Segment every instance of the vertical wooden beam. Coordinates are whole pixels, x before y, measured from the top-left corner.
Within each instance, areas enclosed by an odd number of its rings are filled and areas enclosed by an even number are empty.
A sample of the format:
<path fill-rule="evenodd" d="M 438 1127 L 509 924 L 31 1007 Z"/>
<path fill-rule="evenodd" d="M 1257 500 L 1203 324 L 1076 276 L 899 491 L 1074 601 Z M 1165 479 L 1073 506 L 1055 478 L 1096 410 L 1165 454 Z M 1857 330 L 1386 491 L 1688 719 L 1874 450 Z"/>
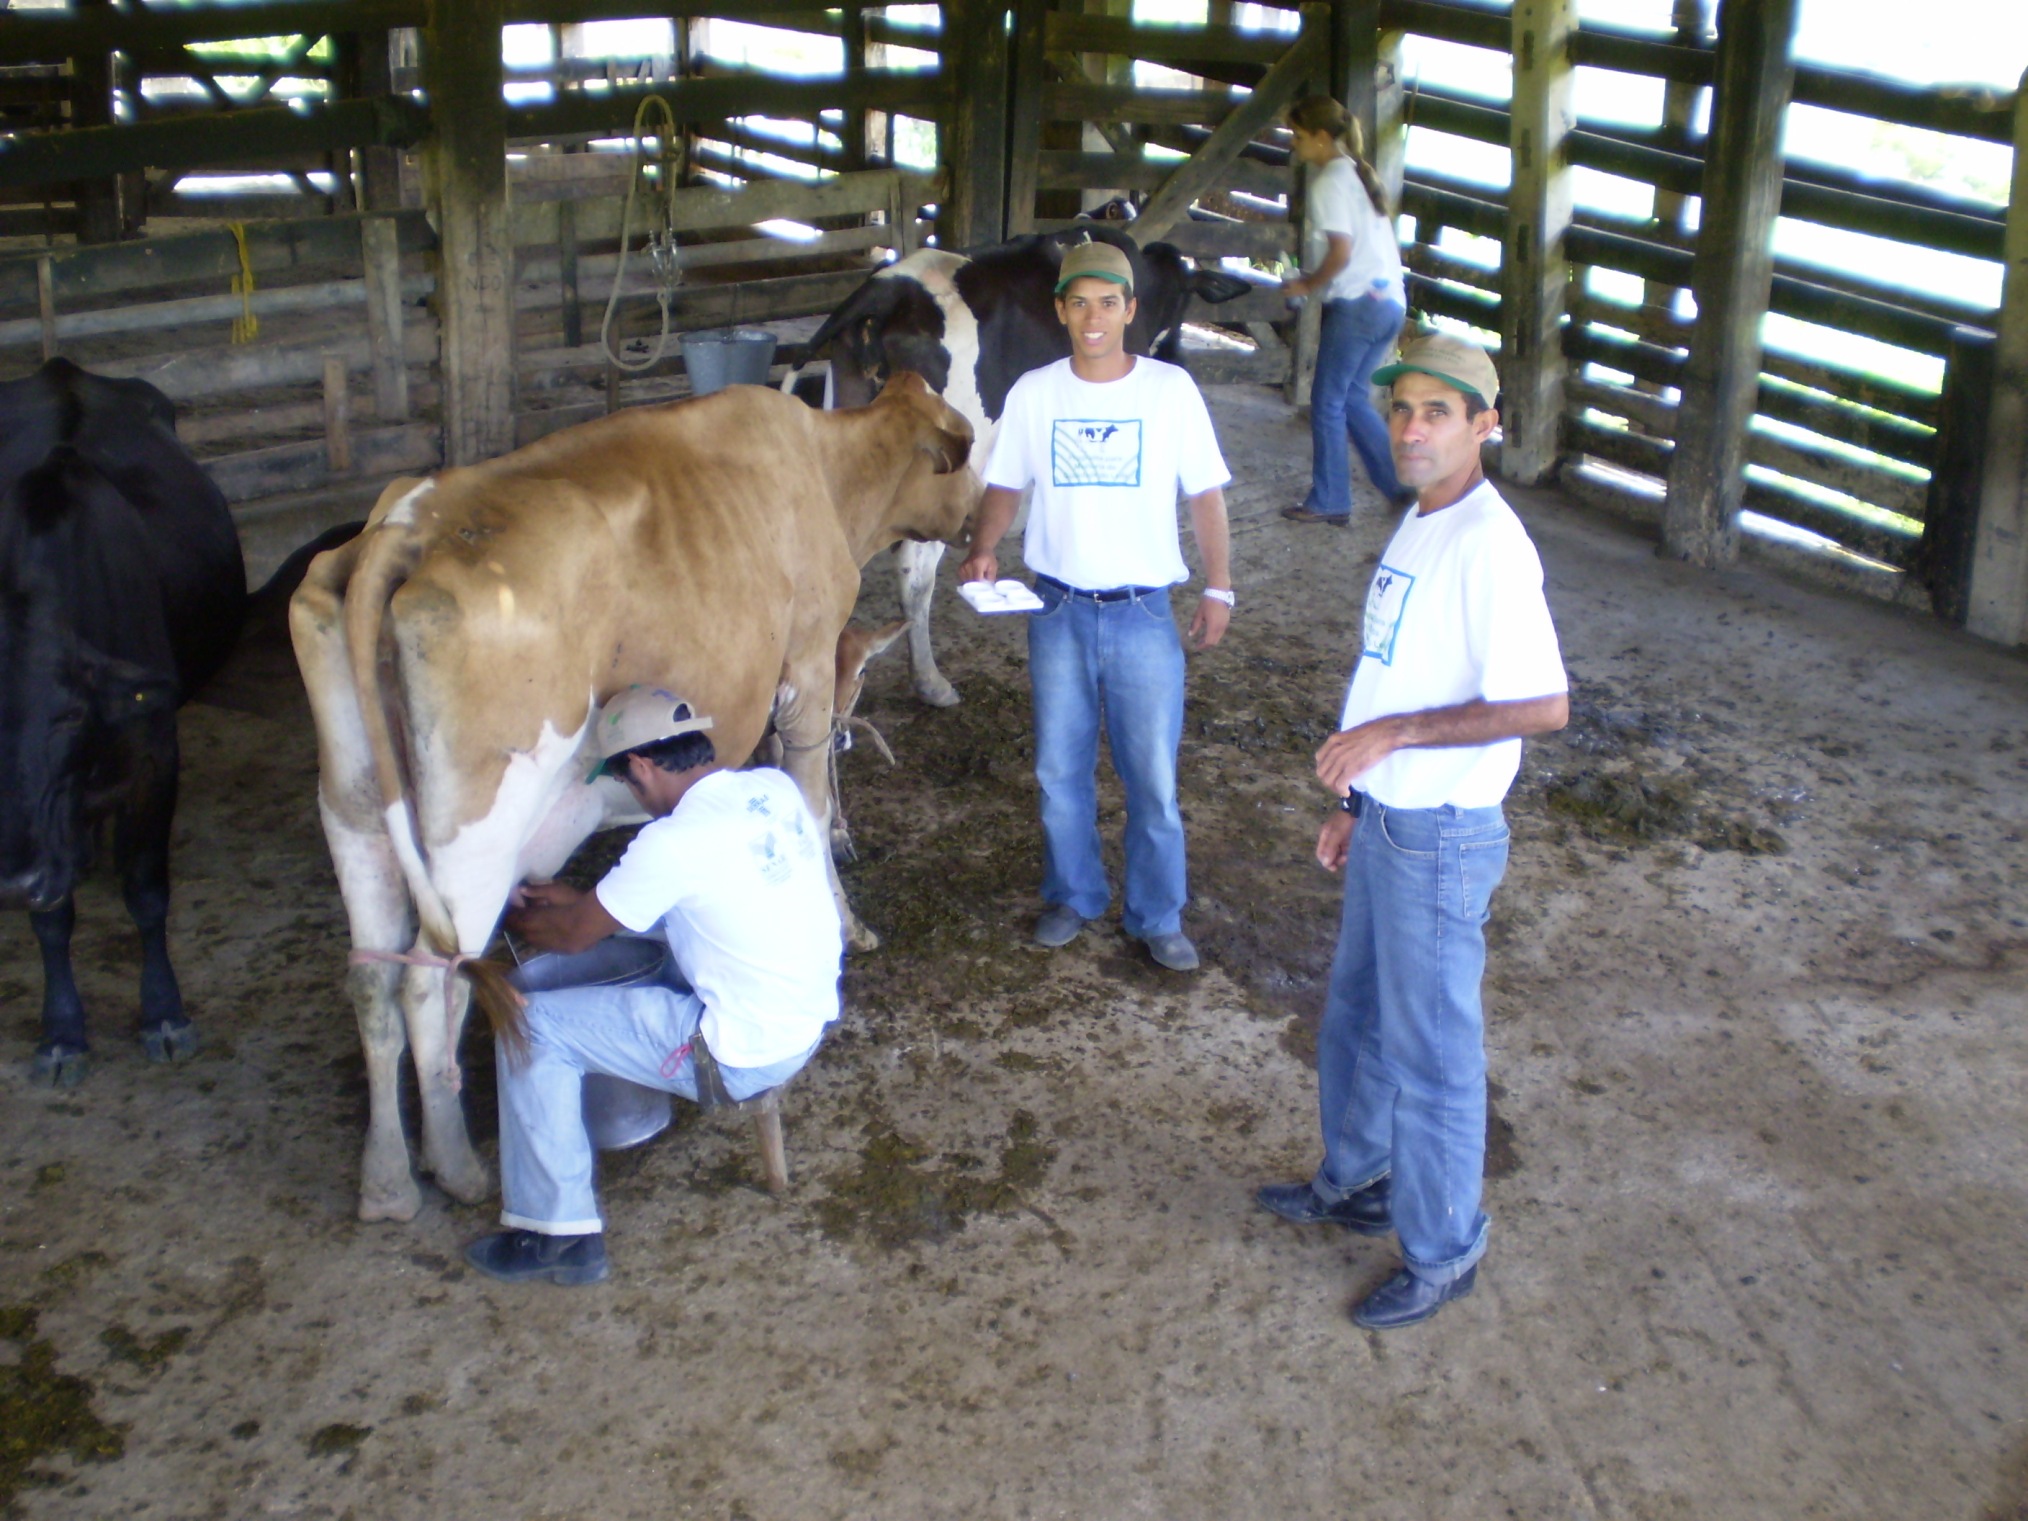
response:
<path fill-rule="evenodd" d="M 1403 32 L 1381 27 L 1382 0 L 1344 0 L 1331 9 L 1332 53 L 1330 93 L 1338 97 L 1361 127 L 1367 152 L 1392 207 L 1399 209 L 1403 189 L 1406 133 L 1401 61 Z"/>
<path fill-rule="evenodd" d="M 2005 273 L 1983 481 L 1981 485 L 1966 626 L 1972 633 L 2008 646 L 2028 642 L 2028 75 L 2024 75 L 2016 100 L 2014 170 L 2004 250 Z"/>
<path fill-rule="evenodd" d="M 1502 283 L 1501 324 L 1502 433 L 1501 474 L 1522 484 L 1536 484 L 1552 476 L 1560 460 L 1559 441 L 1567 368 L 1561 339 L 1570 279 L 1565 244 L 1574 211 L 1566 143 L 1574 124 L 1572 42 L 1578 23 L 1576 0 L 1515 0 L 1512 13 L 1513 92 L 1510 121 L 1512 171 Z"/>
<path fill-rule="evenodd" d="M 403 331 L 404 326 L 398 232 L 393 217 L 369 216 L 361 219 L 362 262 L 366 289 L 369 348 L 371 354 L 376 416 L 385 423 L 406 421 L 409 405 Z"/>
<path fill-rule="evenodd" d="M 513 448 L 515 390 L 511 231 L 508 210 L 501 46 L 501 0 L 429 0 L 430 23 L 424 34 L 423 78 L 430 103 L 431 136 L 424 145 L 427 191 L 440 235 L 438 284 L 446 464 L 474 464 Z"/>
<path fill-rule="evenodd" d="M 868 49 L 863 8 L 858 3 L 845 3 L 841 10 L 841 30 L 845 76 L 849 84 L 856 85 L 864 80 L 868 63 Z M 862 107 L 848 107 L 844 109 L 842 134 L 843 168 L 845 172 L 863 171 L 868 165 L 870 114 Z"/>
<path fill-rule="evenodd" d="M 1033 232 L 1037 218 L 1038 170 L 1042 139 L 1042 92 L 1046 82 L 1045 35 L 1048 0 L 1016 0 L 1013 51 L 1013 70 L 1006 219 L 1006 232 L 1010 237 Z"/>
<path fill-rule="evenodd" d="M 346 363 L 342 357 L 328 354 L 323 360 L 322 381 L 323 412 L 328 472 L 334 476 L 348 474 L 352 467 L 349 400 Z"/>
<path fill-rule="evenodd" d="M 1692 276 L 1698 312 L 1684 373 L 1664 511 L 1661 553 L 1705 567 L 1727 563 L 1737 556 L 1747 434 L 1756 403 L 1762 350 L 1761 335 L 1773 273 L 1772 238 L 1781 195 L 1783 122 L 1795 75 L 1792 48 L 1799 0 L 1724 0 L 1719 13 L 1713 120 L 1703 175 L 1699 239 Z"/>
<path fill-rule="evenodd" d="M 1707 87 L 1673 80 L 1664 85 L 1662 147 L 1695 157 L 1702 149 L 1692 138 L 1697 102 Z M 1688 211 L 1691 198 L 1683 193 L 1656 187 L 1650 228 L 1659 241 L 1675 245 L 1686 241 L 1689 233 Z M 1713 0 L 1674 0 L 1672 21 L 1678 46 L 1702 47 L 1709 33 Z M 1643 307 L 1658 320 L 1674 319 L 1680 287 L 1648 279 L 1643 284 Z M 1635 389 L 1660 397 L 1667 388 L 1660 383 L 1636 378 Z M 1629 422 L 1637 431 L 1645 431 L 1638 422 Z"/>
<path fill-rule="evenodd" d="M 41 334 L 41 357 L 45 361 L 58 357 L 59 347 L 52 261 L 47 255 L 36 260 L 37 292 Z"/>
<path fill-rule="evenodd" d="M 105 126 L 113 124 L 113 58 L 107 51 L 80 55 L 72 60 L 73 73 L 71 126 L 79 128 Z M 78 219 L 76 238 L 79 243 L 107 243 L 119 240 L 122 232 L 119 177 L 115 175 L 77 183 L 73 190 Z M 79 0 L 80 11 L 109 11 L 110 0 Z"/>
<path fill-rule="evenodd" d="M 940 154 L 947 172 L 948 188 L 939 241 L 953 249 L 1000 243 L 1005 236 L 1008 122 L 1008 55 L 1005 0 L 944 0 L 945 71 L 958 84 Z"/>
<path fill-rule="evenodd" d="M 335 38 L 339 94 L 349 98 L 377 98 L 393 94 L 391 33 L 384 29 L 341 35 Z M 357 150 L 360 208 L 364 210 L 394 210 L 401 206 L 400 151 L 391 147 L 369 146 Z"/>

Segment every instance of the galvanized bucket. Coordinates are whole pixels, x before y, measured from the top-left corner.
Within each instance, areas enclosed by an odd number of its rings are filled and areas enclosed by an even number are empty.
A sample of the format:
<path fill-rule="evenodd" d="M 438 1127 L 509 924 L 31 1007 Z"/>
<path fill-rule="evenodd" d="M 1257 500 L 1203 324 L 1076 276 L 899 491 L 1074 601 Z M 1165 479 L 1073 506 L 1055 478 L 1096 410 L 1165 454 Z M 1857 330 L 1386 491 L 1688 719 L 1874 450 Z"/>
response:
<path fill-rule="evenodd" d="M 682 334 L 681 345 L 694 396 L 708 395 L 734 384 L 766 384 L 776 345 L 776 335 L 764 329 L 735 328 L 698 331 Z"/>
<path fill-rule="evenodd" d="M 571 955 L 548 953 L 533 957 L 516 969 L 509 979 L 522 992 L 535 993 L 575 987 L 640 985 L 662 980 L 667 963 L 667 946 L 661 939 L 617 934 L 585 952 Z M 582 1083 L 582 1111 L 588 1135 L 598 1150 L 618 1150 L 641 1144 L 668 1128 L 672 1118 L 671 1094 L 604 1074 L 587 1072 Z"/>

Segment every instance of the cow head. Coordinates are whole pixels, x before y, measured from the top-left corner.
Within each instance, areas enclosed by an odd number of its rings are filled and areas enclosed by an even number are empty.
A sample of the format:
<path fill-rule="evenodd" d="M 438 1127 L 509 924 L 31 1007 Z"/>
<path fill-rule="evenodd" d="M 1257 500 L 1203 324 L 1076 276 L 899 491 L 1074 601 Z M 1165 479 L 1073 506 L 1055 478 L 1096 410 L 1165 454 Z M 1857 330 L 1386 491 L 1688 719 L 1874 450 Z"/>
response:
<path fill-rule="evenodd" d="M 1214 304 L 1236 299 L 1256 288 L 1248 282 L 1222 270 L 1202 268 L 1170 244 L 1156 241 L 1140 252 L 1148 274 L 1134 326 L 1135 334 L 1144 335 L 1151 356 L 1168 362 L 1181 363 L 1181 328 L 1192 297 Z"/>
<path fill-rule="evenodd" d="M 129 779 L 142 751 L 139 731 L 175 707 L 175 682 L 94 649 L 76 636 L 51 588 L 15 581 L 0 592 L 0 899 L 43 910 L 66 899 L 90 860 L 92 815 Z"/>
<path fill-rule="evenodd" d="M 890 378 L 873 405 L 897 416 L 909 446 L 921 463 L 907 470 L 899 483 L 882 542 L 893 542 L 896 538 L 964 544 L 978 497 L 978 480 L 965 468 L 974 438 L 970 423 L 915 373 L 903 371 Z"/>

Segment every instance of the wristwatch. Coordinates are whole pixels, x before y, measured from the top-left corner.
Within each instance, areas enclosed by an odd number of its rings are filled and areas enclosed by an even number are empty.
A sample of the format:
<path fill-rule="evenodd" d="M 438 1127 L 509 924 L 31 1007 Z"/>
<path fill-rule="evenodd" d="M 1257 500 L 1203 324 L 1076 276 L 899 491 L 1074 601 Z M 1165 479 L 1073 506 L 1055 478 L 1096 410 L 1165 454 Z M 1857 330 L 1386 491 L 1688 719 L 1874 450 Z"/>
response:
<path fill-rule="evenodd" d="M 1231 609 L 1235 605 L 1235 595 L 1232 589 L 1208 587 L 1203 588 L 1202 595 L 1206 598 L 1219 602 Z"/>

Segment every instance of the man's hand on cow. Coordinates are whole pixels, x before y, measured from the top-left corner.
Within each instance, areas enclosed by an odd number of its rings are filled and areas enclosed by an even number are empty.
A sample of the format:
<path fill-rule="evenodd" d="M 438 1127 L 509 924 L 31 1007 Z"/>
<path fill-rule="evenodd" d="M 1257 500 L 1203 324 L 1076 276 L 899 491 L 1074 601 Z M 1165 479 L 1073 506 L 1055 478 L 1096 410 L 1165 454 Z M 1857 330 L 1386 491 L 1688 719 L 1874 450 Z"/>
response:
<path fill-rule="evenodd" d="M 1391 719 L 1381 718 L 1335 734 L 1325 741 L 1315 755 L 1315 773 L 1322 785 L 1336 797 L 1344 797 L 1354 781 L 1391 754 L 1398 746 L 1395 740 L 1395 727 Z"/>
<path fill-rule="evenodd" d="M 586 950 L 622 927 L 606 911 L 597 896 L 558 882 L 527 883 L 516 889 L 505 925 L 524 943 L 537 951 L 572 953 Z"/>
<path fill-rule="evenodd" d="M 1315 850 L 1316 860 L 1329 872 L 1335 873 L 1342 869 L 1349 855 L 1350 842 L 1357 821 L 1354 816 L 1340 809 L 1334 809 L 1320 829 Z"/>
<path fill-rule="evenodd" d="M 1199 651 L 1206 650 L 1218 644 L 1226 633 L 1232 613 L 1231 608 L 1219 600 L 1207 596 L 1201 598 L 1187 632 L 1187 641 L 1191 649 Z"/>

